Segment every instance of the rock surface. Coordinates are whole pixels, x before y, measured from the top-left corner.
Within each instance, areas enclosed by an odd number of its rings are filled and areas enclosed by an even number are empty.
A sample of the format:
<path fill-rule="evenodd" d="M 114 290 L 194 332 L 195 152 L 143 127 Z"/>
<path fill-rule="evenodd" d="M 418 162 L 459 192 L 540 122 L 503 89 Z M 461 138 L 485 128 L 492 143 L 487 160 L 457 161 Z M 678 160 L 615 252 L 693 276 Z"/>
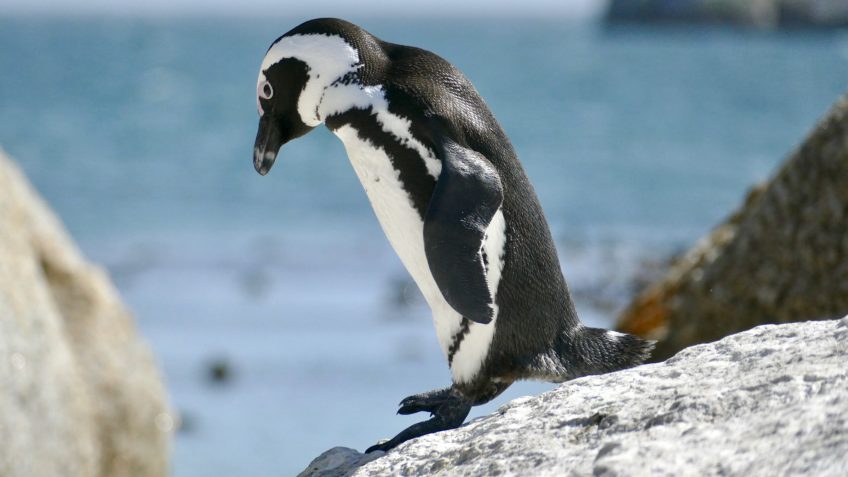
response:
<path fill-rule="evenodd" d="M 760 324 L 796 321 L 800 318 L 833 318 L 848 313 L 848 162 L 848 95 L 840 100 L 768 183 L 753 189 L 739 210 L 679 260 L 664 278 L 637 297 L 619 318 L 617 329 L 659 341 L 652 357 L 663 359 L 692 344 L 710 341 Z"/>
<path fill-rule="evenodd" d="M 139 339 L 130 316 L 104 273 L 84 260 L 58 221 L 14 164 L 0 150 L 0 390 L 0 475 L 5 477 L 28 476 L 159 476 L 168 474 L 169 437 L 173 423 L 167 407 L 163 385 L 148 348 Z"/>
<path fill-rule="evenodd" d="M 381 458 L 361 465 L 361 454 L 351 449 L 334 448 L 315 460 L 300 477 L 352 475 L 356 477 L 395 475 L 430 476 L 530 475 L 537 476 L 592 475 L 604 476 L 627 475 L 683 476 L 722 475 L 755 476 L 793 475 L 848 476 L 848 317 L 838 320 L 762 326 L 710 344 L 693 346 L 667 361 L 605 375 L 587 377 L 571 381 L 546 394 L 512 401 L 492 415 L 474 421 L 456 430 L 430 435 L 405 443 Z"/>
<path fill-rule="evenodd" d="M 848 25 L 848 3 L 843 0 L 611 0 L 606 16 L 608 23 L 710 23 L 744 25 L 762 28 L 793 27 L 835 27 Z"/>

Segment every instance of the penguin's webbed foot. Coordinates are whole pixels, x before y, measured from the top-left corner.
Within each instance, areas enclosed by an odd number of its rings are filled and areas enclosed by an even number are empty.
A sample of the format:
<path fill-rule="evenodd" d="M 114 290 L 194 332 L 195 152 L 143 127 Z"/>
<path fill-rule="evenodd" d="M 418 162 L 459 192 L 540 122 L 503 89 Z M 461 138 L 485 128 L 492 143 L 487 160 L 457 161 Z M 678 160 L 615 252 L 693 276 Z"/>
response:
<path fill-rule="evenodd" d="M 465 398 L 456 390 L 452 388 L 447 388 L 408 397 L 402 401 L 399 413 L 406 414 L 423 411 L 431 411 L 432 417 L 428 420 L 412 425 L 388 441 L 369 447 L 365 452 L 366 454 L 378 450 L 387 451 L 408 440 L 432 433 L 457 428 L 462 424 L 469 413 L 472 406 L 471 402 Z"/>

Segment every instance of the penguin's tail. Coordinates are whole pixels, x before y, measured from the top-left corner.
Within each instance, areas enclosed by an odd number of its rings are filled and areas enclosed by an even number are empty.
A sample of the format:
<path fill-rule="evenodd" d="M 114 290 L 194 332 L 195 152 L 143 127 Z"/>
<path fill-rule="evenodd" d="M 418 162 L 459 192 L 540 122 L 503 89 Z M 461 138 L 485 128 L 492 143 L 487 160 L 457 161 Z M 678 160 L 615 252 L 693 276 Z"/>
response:
<path fill-rule="evenodd" d="M 585 327 L 580 326 L 572 335 L 570 345 L 575 356 L 571 359 L 573 368 L 577 375 L 583 375 L 602 374 L 632 367 L 643 363 L 649 358 L 656 342 L 643 339 L 633 335 L 604 329 Z"/>

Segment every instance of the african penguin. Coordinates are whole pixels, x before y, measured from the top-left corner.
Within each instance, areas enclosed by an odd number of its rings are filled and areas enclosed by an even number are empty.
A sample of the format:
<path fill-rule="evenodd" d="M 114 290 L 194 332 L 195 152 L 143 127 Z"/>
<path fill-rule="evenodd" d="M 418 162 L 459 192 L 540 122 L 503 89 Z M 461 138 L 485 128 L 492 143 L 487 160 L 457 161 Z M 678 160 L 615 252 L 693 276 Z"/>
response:
<path fill-rule="evenodd" d="M 608 372 L 640 364 L 648 357 L 653 344 L 630 335 L 583 326 L 577 317 L 540 204 L 506 135 L 470 81 L 449 62 L 426 50 L 384 42 L 356 25 L 337 19 L 317 19 L 303 23 L 274 41 L 263 59 L 257 83 L 257 105 L 260 117 L 253 158 L 255 168 L 263 176 L 270 170 L 282 145 L 323 123 L 340 138 L 384 232 L 430 306 L 440 346 L 447 359 L 453 380 L 451 387 L 408 397 L 401 402 L 399 414 L 428 411 L 433 417 L 408 428 L 394 438 L 365 451 L 388 450 L 409 439 L 462 425 L 472 406 L 490 401 L 518 379 L 560 382 L 586 375 Z"/>

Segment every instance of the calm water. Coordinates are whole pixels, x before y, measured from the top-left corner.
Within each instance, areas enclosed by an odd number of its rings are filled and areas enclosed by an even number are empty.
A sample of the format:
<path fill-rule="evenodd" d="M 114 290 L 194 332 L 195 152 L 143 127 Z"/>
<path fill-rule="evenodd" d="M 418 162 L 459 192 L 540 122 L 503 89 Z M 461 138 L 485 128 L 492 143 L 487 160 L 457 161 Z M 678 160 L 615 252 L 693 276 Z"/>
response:
<path fill-rule="evenodd" d="M 107 266 L 164 369 L 174 407 L 181 412 L 185 424 L 175 441 L 175 476 L 292 475 L 329 446 L 343 445 L 362 449 L 420 418 L 393 416 L 398 401 L 407 395 L 448 384 L 449 375 L 435 339 L 427 310 L 383 236 L 338 141 L 323 129 L 285 147 L 272 173 L 263 179 L 252 170 L 251 153 L 256 123 L 254 88 L 258 65 L 270 41 L 304 19 L 173 20 L 4 18 L 0 22 L 0 143 L 21 165 L 63 219 L 88 256 Z M 359 22 L 384 39 L 429 48 L 453 62 L 472 79 L 510 135 L 539 194 L 560 246 L 561 259 L 585 322 L 606 325 L 631 294 L 631 279 L 648 263 L 687 246 L 730 212 L 750 184 L 766 178 L 848 84 L 848 32 L 810 35 L 747 33 L 719 30 L 613 30 L 540 21 L 364 20 Z M 221 385 L 207 379 L 210 362 L 229 362 L 232 379 Z M 487 412 L 514 396 L 549 388 L 524 385 L 476 414 Z"/>

